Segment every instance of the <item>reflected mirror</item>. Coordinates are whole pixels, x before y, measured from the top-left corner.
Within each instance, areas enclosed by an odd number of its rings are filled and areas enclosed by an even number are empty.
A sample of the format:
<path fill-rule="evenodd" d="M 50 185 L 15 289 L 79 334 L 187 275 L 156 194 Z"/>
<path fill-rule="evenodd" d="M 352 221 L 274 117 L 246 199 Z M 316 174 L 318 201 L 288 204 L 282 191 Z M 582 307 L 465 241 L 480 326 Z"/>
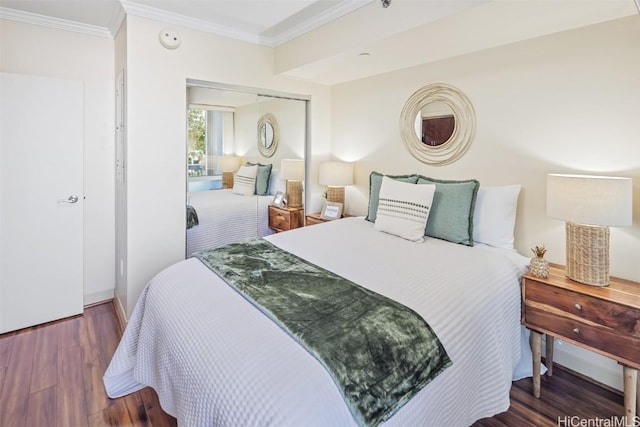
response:
<path fill-rule="evenodd" d="M 273 139 L 274 133 L 272 125 L 269 123 L 264 123 L 260 129 L 260 142 L 264 148 L 270 148 L 273 143 Z"/>
<path fill-rule="evenodd" d="M 261 155 L 268 158 L 273 156 L 277 148 L 279 140 L 279 131 L 277 121 L 273 114 L 268 113 L 265 114 L 259 119 L 257 128 L 258 132 L 258 149 Z"/>

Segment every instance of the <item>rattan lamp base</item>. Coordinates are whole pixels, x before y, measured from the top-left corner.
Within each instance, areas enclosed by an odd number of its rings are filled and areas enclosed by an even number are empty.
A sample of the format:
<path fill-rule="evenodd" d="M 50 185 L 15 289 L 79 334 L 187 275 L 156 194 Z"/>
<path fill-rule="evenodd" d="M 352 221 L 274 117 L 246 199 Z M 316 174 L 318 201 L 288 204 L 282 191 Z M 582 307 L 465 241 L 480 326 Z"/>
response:
<path fill-rule="evenodd" d="M 287 200 L 287 206 L 292 207 L 302 207 L 302 181 L 294 180 L 287 180 L 286 186 Z"/>
<path fill-rule="evenodd" d="M 234 177 L 233 172 L 223 172 L 222 177 L 222 185 L 223 189 L 228 189 L 233 188 L 234 182 Z"/>
<path fill-rule="evenodd" d="M 607 286 L 609 282 L 609 228 L 605 226 L 595 226 L 578 224 L 566 222 L 566 276 L 575 281 L 585 284 L 596 286 Z"/>

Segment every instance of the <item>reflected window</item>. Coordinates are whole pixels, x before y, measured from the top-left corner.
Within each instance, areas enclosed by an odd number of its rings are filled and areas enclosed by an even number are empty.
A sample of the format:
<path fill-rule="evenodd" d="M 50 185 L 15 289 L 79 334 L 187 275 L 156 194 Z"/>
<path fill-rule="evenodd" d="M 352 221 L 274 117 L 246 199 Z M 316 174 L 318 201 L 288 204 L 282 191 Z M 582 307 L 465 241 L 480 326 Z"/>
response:
<path fill-rule="evenodd" d="M 197 109 L 188 109 L 188 118 L 187 122 L 188 130 L 188 146 L 187 150 L 188 176 L 192 177 L 203 176 L 213 176 L 215 165 L 212 158 L 223 154 L 224 112 L 211 110 Z"/>

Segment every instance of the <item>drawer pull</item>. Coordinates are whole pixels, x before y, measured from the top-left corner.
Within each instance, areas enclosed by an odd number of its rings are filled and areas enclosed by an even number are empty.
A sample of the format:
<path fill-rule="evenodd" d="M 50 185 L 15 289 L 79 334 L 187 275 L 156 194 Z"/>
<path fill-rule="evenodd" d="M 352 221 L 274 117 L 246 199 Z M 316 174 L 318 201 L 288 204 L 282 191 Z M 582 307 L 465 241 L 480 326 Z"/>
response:
<path fill-rule="evenodd" d="M 582 308 L 581 304 L 580 303 L 576 303 L 574 306 L 577 310 L 581 310 Z"/>
<path fill-rule="evenodd" d="M 574 334 L 576 335 L 580 335 L 580 329 L 578 328 L 574 328 L 573 331 Z"/>

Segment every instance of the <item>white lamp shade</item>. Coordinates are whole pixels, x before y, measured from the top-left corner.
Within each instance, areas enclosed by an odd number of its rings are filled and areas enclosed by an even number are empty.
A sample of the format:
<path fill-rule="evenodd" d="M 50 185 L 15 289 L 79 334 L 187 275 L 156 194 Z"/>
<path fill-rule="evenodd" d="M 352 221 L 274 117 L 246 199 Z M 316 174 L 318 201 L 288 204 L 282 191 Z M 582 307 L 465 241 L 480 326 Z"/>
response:
<path fill-rule="evenodd" d="M 547 178 L 547 215 L 573 223 L 603 226 L 632 226 L 632 178 L 579 175 L 549 174 Z"/>
<path fill-rule="evenodd" d="M 304 160 L 300 159 L 283 159 L 281 162 L 280 178 L 284 180 L 304 180 L 305 172 L 304 164 Z"/>
<path fill-rule="evenodd" d="M 321 163 L 319 167 L 319 185 L 336 186 L 345 186 L 353 184 L 353 164 L 344 162 L 332 161 Z"/>
<path fill-rule="evenodd" d="M 240 160 L 239 157 L 233 156 L 218 156 L 216 160 L 217 169 L 223 172 L 232 172 L 236 171 L 239 167 Z"/>

